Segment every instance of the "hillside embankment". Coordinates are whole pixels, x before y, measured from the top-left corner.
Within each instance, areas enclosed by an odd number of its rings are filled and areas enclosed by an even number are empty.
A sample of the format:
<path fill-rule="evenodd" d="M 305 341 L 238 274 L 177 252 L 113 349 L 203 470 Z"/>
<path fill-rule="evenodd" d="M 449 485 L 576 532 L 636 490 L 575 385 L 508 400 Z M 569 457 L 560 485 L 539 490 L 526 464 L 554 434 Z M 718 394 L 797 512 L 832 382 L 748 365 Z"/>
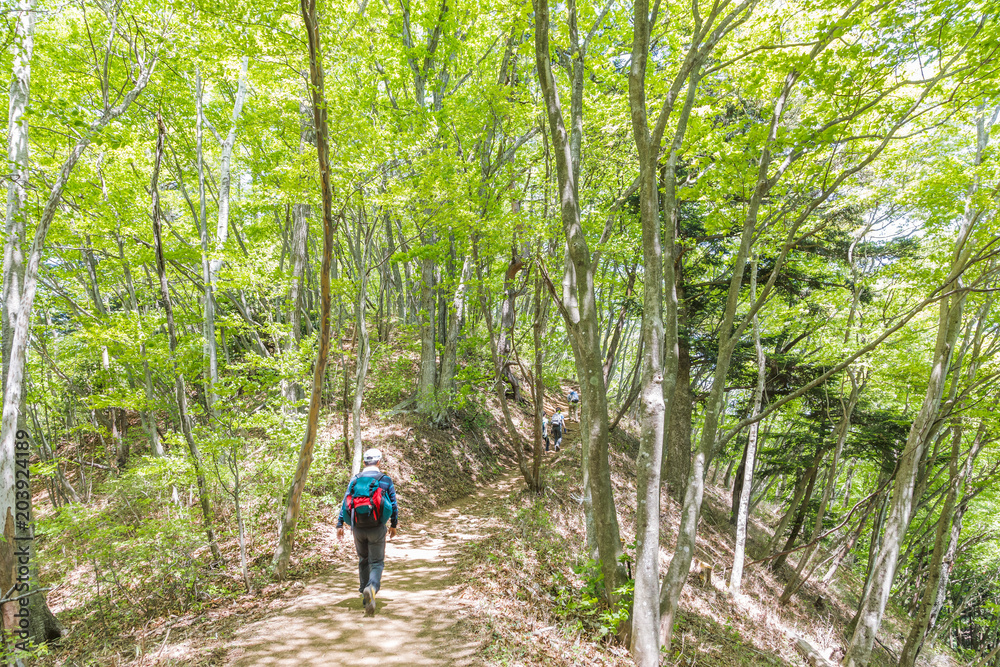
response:
<path fill-rule="evenodd" d="M 91 584 L 94 573 L 82 562 L 51 600 L 55 611 L 70 621 L 70 632 L 44 664 L 277 666 L 338 664 L 620 666 L 632 664 L 627 651 L 615 638 L 614 628 L 628 609 L 605 609 L 598 599 L 596 571 L 586 556 L 582 506 L 579 425 L 570 419 L 561 452 L 546 452 L 542 469 L 547 488 L 539 495 L 528 492 L 519 476 L 509 438 L 500 425 L 498 405 L 467 420 L 455 419 L 450 429 L 437 429 L 415 414 L 373 411 L 362 418 L 364 442 L 384 450 L 384 470 L 396 481 L 400 510 L 400 535 L 388 546 L 379 613 L 375 619 L 364 619 L 356 586 L 356 559 L 351 540 L 338 541 L 334 528 L 345 477 L 342 460 L 324 459 L 312 469 L 306 491 L 309 511 L 299 532 L 288 581 L 275 582 L 266 575 L 274 536 L 260 535 L 254 547 L 255 591 L 251 594 L 214 595 L 182 613 L 151 614 L 137 622 L 111 609 L 82 613 L 77 593 Z M 793 646 L 799 636 L 832 653 L 846 641 L 840 630 L 850 620 L 860 583 L 847 569 L 827 587 L 808 583 L 786 607 L 776 601 L 795 564 L 795 556 L 775 574 L 762 565 L 748 568 L 740 596 L 725 592 L 735 530 L 728 522 L 729 488 L 709 484 L 695 556 L 716 566 L 711 582 L 700 586 L 693 576 L 684 590 L 669 665 L 803 665 Z M 625 428 L 614 433 L 611 451 L 613 483 L 626 556 L 634 553 L 635 457 L 637 443 Z M 779 508 L 763 502 L 750 523 L 748 546 L 749 561 L 763 557 Z M 889 617 L 872 665 L 893 665 L 905 625 L 898 613 Z M 678 503 L 663 494 L 661 568 L 668 566 L 680 513 Z M 344 428 L 337 415 L 329 415 L 320 432 L 320 447 L 333 447 Z M 530 411 L 517 405 L 511 412 L 521 434 L 530 434 Z M 924 664 L 953 665 L 947 656 L 928 651 Z M 547 397 L 546 411 L 567 407 L 559 399 Z M 222 545 L 231 559 L 236 553 L 232 538 Z M 114 634 L 100 634 L 101 625 L 116 629 Z"/>

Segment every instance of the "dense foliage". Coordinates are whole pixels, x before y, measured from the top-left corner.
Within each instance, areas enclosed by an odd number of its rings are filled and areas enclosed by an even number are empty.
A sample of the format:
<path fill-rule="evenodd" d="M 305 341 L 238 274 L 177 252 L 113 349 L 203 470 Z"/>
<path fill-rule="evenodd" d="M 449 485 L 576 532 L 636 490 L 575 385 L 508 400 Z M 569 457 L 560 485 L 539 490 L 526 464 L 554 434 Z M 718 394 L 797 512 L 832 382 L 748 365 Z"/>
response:
<path fill-rule="evenodd" d="M 706 475 L 733 482 L 733 523 L 767 500 L 784 508 L 769 563 L 795 562 L 785 595 L 848 568 L 865 584 L 844 664 L 866 665 L 888 600 L 913 623 L 901 664 L 912 664 L 925 642 L 936 639 L 969 657 L 995 655 L 1000 642 L 997 379 L 998 163 L 990 132 L 997 118 L 998 8 L 988 2 L 723 2 L 686 4 L 451 2 L 347 3 L 319 3 L 332 196 L 331 344 L 321 402 L 343 428 L 316 452 L 298 530 L 310 530 L 320 498 L 333 502 L 360 456 L 362 411 L 411 411 L 441 428 L 478 429 L 489 396 L 498 396 L 527 484 L 540 490 L 540 429 L 529 461 L 507 403 L 531 404 L 540 389 L 582 388 L 587 542 L 596 555 L 582 597 L 559 599 L 568 618 L 629 640 L 638 664 L 655 664 L 687 575 Z M 14 507 L 14 432 L 30 431 L 34 480 L 46 493 L 34 530 L 43 583 L 59 584 L 87 562 L 94 586 L 69 616 L 104 608 L 108 589 L 130 600 L 128 614 L 103 616 L 102 623 L 129 624 L 258 586 L 271 575 L 272 534 L 310 424 L 305 416 L 321 326 L 323 227 L 309 56 L 300 8 L 292 3 L 174 3 L 20 0 L 5 4 L 0 71 L 12 78 L 6 135 L 3 323 L 5 508 Z M 608 432 L 617 427 L 640 431 L 635 572 L 625 568 L 607 469 Z M 661 485 L 685 507 L 678 545 L 660 540 L 655 528 Z M 677 547 L 670 573 L 660 572 L 656 554 Z"/>

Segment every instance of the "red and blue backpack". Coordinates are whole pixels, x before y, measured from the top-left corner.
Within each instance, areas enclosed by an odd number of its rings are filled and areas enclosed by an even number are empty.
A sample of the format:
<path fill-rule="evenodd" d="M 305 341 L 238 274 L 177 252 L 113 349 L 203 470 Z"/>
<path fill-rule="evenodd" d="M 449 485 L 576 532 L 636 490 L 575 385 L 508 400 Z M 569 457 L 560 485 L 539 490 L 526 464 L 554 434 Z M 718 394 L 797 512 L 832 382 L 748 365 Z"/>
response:
<path fill-rule="evenodd" d="M 357 476 L 351 481 L 345 501 L 346 519 L 350 525 L 360 528 L 372 528 L 386 524 L 392 514 L 392 505 L 386 492 L 379 484 L 384 475 L 378 477 L 368 476 Z"/>

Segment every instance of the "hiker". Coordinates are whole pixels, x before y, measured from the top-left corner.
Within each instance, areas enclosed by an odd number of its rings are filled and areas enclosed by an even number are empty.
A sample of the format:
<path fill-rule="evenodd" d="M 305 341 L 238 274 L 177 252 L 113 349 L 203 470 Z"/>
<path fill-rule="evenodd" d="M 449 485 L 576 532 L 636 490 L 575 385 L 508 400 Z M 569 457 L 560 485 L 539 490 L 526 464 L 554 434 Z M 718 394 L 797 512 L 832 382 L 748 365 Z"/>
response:
<path fill-rule="evenodd" d="M 357 554 L 359 559 L 359 589 L 362 595 L 366 616 L 373 616 L 376 609 L 375 597 L 379 590 L 381 577 L 384 567 L 386 536 L 391 540 L 396 535 L 398 520 L 398 509 L 395 491 L 392 479 L 380 471 L 382 452 L 376 448 L 366 450 L 363 457 L 365 468 L 350 480 L 336 527 L 338 540 L 342 540 L 344 533 L 344 523 L 351 525 Z"/>
<path fill-rule="evenodd" d="M 559 410 L 557 409 L 551 418 L 550 423 L 552 434 L 552 438 L 554 442 L 554 447 L 555 451 L 560 451 L 560 447 L 565 426 L 565 421 L 563 416 Z"/>
<path fill-rule="evenodd" d="M 548 416 L 543 412 L 542 419 L 542 423 L 541 427 L 542 437 L 545 443 L 545 451 L 549 451 L 550 443 L 548 432 L 548 428 L 549 422 Z"/>
<path fill-rule="evenodd" d="M 578 393 L 575 389 L 571 389 L 568 395 L 569 414 L 570 418 L 579 421 L 579 409 L 580 397 Z"/>

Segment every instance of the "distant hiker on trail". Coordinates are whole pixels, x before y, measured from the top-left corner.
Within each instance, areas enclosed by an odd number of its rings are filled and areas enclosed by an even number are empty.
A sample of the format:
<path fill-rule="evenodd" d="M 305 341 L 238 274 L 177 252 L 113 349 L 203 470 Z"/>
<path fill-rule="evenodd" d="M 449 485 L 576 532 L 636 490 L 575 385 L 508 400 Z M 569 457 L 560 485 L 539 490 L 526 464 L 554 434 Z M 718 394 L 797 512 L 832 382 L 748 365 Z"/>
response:
<path fill-rule="evenodd" d="M 373 448 L 365 452 L 363 457 L 365 468 L 350 480 L 336 527 L 338 541 L 343 539 L 345 522 L 352 527 L 356 550 L 359 560 L 359 589 L 362 595 L 366 616 L 373 616 L 376 609 L 375 597 L 379 590 L 381 577 L 384 567 L 384 559 L 387 533 L 390 540 L 395 536 L 398 522 L 398 509 L 393 480 L 378 469 L 382 458 L 381 450 Z M 387 531 L 386 522 L 391 522 Z"/>
<path fill-rule="evenodd" d="M 545 451 L 549 451 L 550 443 L 548 432 L 548 428 L 549 422 L 548 416 L 543 412 L 542 419 L 542 424 L 541 429 L 542 437 L 545 443 Z"/>
<path fill-rule="evenodd" d="M 560 411 L 557 409 L 553 415 L 550 422 L 552 433 L 552 438 L 554 442 L 554 447 L 555 451 L 560 451 L 560 447 L 563 433 L 565 428 L 565 423 L 564 418 Z"/>
<path fill-rule="evenodd" d="M 568 395 L 569 415 L 571 419 L 579 421 L 579 411 L 580 397 L 578 393 L 575 389 L 572 389 Z"/>

